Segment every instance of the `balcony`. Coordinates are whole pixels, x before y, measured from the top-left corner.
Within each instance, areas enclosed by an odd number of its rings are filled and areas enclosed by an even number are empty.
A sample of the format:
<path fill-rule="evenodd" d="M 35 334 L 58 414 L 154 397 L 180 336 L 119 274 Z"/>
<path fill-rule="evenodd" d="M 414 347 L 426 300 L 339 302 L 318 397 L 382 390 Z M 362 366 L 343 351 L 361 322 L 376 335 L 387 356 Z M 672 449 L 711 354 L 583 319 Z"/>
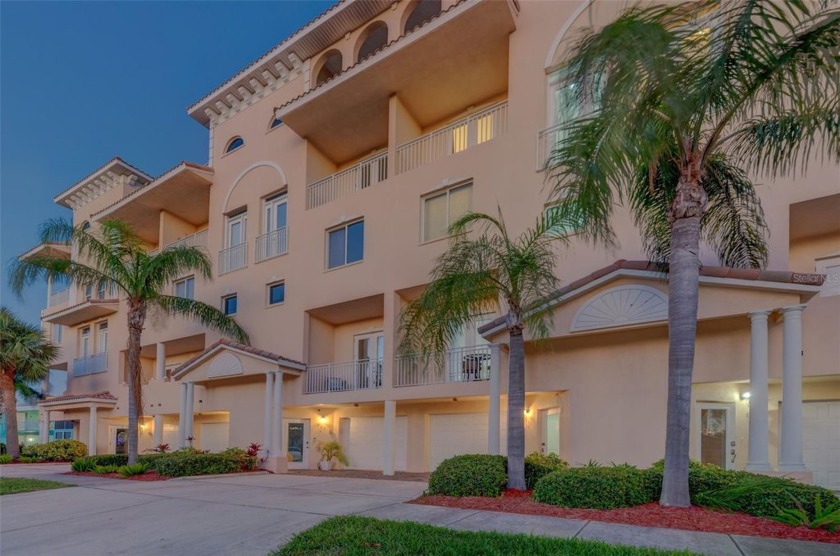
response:
<path fill-rule="evenodd" d="M 542 130 L 538 133 L 536 151 L 536 170 L 541 172 L 544 168 L 546 163 L 551 157 L 553 152 L 563 137 L 563 133 L 562 129 L 565 124 L 558 124 Z"/>
<path fill-rule="evenodd" d="M 221 275 L 243 268 L 247 265 L 247 243 L 241 243 L 241 244 L 219 251 L 218 274 Z"/>
<path fill-rule="evenodd" d="M 256 245 L 255 259 L 257 263 L 288 253 L 288 227 L 283 227 L 257 237 L 255 241 Z"/>
<path fill-rule="evenodd" d="M 174 247 L 195 247 L 206 248 L 207 244 L 208 230 L 205 229 L 172 242 L 165 245 L 164 249 Z"/>
<path fill-rule="evenodd" d="M 71 306 L 63 308 L 59 305 L 57 310 L 51 311 L 49 307 L 41 313 L 43 321 L 66 326 L 74 326 L 83 322 L 100 318 L 117 312 L 119 305 L 119 301 L 115 296 L 112 298 L 91 298 Z"/>
<path fill-rule="evenodd" d="M 476 113 L 455 121 L 441 128 L 397 147 L 396 156 L 396 173 L 400 174 L 483 143 L 505 134 L 507 130 L 507 101 L 490 106 Z"/>
<path fill-rule="evenodd" d="M 308 367 L 304 377 L 303 394 L 313 394 L 358 390 L 377 389 L 381 387 L 382 381 L 382 358 L 376 358 L 360 361 L 351 361 L 312 366 Z"/>
<path fill-rule="evenodd" d="M 396 357 L 394 369 L 394 387 L 402 387 L 473 382 L 489 380 L 491 371 L 491 346 L 474 346 L 449 350 L 441 358 L 434 355 L 402 355 Z"/>
<path fill-rule="evenodd" d="M 69 302 L 69 287 L 61 290 L 53 292 L 49 295 L 47 305 L 48 308 L 56 307 L 60 306 L 65 305 Z"/>
<path fill-rule="evenodd" d="M 347 196 L 354 192 L 379 183 L 386 180 L 388 176 L 388 167 L 387 152 L 383 152 L 360 162 L 342 171 L 309 185 L 307 189 L 307 209 L 311 209 L 333 201 L 339 198 Z"/>
<path fill-rule="evenodd" d="M 77 377 L 100 373 L 107 372 L 107 353 L 105 352 L 74 359 L 73 364 L 73 376 Z"/>

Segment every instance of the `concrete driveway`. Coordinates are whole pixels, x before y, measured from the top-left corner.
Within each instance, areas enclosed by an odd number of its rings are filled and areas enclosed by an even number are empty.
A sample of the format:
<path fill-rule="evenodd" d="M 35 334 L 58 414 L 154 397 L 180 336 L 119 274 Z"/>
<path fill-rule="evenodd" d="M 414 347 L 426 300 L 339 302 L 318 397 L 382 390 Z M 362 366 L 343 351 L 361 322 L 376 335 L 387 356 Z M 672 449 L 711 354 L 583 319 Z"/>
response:
<path fill-rule="evenodd" d="M 74 483 L 77 487 L 3 496 L 0 500 L 0 551 L 4 556 L 33 555 L 89 556 L 110 554 L 131 555 L 169 554 L 190 555 L 266 555 L 296 533 L 310 527 L 331 516 L 370 512 L 387 516 L 389 507 L 419 496 L 426 487 L 425 483 L 344 478 L 257 474 L 235 475 L 151 482 L 130 481 L 63 475 L 69 465 L 7 465 L 0 468 L 3 477 L 28 477 Z"/>

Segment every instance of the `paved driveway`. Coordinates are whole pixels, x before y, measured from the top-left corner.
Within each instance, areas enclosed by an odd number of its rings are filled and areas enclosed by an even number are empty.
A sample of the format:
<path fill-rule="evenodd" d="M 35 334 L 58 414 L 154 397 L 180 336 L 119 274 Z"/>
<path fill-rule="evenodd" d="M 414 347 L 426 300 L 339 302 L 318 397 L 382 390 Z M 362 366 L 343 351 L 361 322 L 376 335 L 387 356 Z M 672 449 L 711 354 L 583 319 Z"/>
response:
<path fill-rule="evenodd" d="M 4 496 L 0 500 L 0 551 L 4 556 L 33 555 L 89 556 L 110 554 L 131 555 L 169 554 L 190 555 L 265 555 L 296 533 L 314 525 L 330 516 L 368 512 L 387 515 L 390 507 L 420 495 L 427 485 L 419 482 L 281 475 L 253 474 L 197 479 L 180 479 L 156 482 L 142 482 L 62 475 L 70 468 L 65 465 L 8 465 L 0 468 L 2 476 L 24 476 L 75 483 L 78 487 Z"/>

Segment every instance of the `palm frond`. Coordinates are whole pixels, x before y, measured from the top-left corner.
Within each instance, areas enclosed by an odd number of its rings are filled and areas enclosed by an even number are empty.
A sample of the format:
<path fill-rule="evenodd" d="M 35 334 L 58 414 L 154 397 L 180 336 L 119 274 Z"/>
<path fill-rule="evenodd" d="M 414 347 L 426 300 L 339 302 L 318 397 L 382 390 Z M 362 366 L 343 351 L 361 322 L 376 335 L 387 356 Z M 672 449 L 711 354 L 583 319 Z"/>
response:
<path fill-rule="evenodd" d="M 149 292 L 157 292 L 166 287 L 173 281 L 190 273 L 197 273 L 201 278 L 210 279 L 212 272 L 211 262 L 206 250 L 200 247 L 182 246 L 176 246 L 164 249 L 159 253 L 144 260 L 140 265 L 142 272 L 139 278 Z"/>
<path fill-rule="evenodd" d="M 203 325 L 216 331 L 240 343 L 249 344 L 249 336 L 233 317 L 226 315 L 214 306 L 195 300 L 175 296 L 159 295 L 149 300 L 150 304 L 156 306 L 165 312 L 172 315 L 181 315 L 194 319 Z"/>
<path fill-rule="evenodd" d="M 41 329 L 18 318 L 7 307 L 0 307 L 0 372 L 11 372 L 15 380 L 24 383 L 39 383 L 49 376 L 50 363 L 59 355 L 59 348 L 46 339 Z"/>
<path fill-rule="evenodd" d="M 112 275 L 92 266 L 68 259 L 64 259 L 45 256 L 34 256 L 22 260 L 16 259 L 9 262 L 8 278 L 11 290 L 20 297 L 25 287 L 41 280 L 48 280 L 52 281 L 65 280 L 70 284 L 80 286 L 91 283 L 96 284 L 103 282 L 107 284 L 112 284 L 125 291 L 123 284 L 114 280 Z"/>

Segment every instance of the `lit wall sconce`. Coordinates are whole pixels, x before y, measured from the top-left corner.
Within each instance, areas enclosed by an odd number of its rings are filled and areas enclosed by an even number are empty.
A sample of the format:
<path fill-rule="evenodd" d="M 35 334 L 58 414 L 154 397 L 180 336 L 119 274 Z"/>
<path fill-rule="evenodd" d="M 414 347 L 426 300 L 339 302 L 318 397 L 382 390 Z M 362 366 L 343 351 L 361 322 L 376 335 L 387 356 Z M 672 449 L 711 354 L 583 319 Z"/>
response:
<path fill-rule="evenodd" d="M 528 417 L 529 417 L 531 413 L 531 409 L 529 408 L 525 408 L 524 413 L 525 416 Z"/>
<path fill-rule="evenodd" d="M 319 422 L 321 425 L 325 425 L 327 422 L 327 417 L 323 415 L 319 415 L 318 418 Z"/>
<path fill-rule="evenodd" d="M 741 399 L 745 401 L 750 399 L 751 395 L 751 392 L 747 391 L 741 393 Z"/>

